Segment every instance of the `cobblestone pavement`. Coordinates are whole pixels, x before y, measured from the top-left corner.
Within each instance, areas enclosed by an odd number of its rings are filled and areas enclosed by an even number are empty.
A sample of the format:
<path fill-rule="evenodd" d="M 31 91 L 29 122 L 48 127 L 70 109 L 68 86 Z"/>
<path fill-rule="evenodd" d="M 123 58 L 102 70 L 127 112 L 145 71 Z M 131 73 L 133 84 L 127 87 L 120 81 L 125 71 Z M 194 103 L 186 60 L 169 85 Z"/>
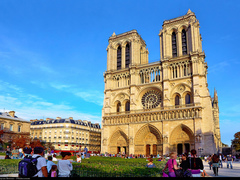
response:
<path fill-rule="evenodd" d="M 223 168 L 218 168 L 218 176 L 215 176 L 212 168 L 211 167 L 211 171 L 207 162 L 203 161 L 205 171 L 206 171 L 209 176 L 214 177 L 240 177 L 240 162 L 233 162 L 233 169 L 229 168 L 227 168 L 227 163 L 225 162 L 223 162 Z"/>

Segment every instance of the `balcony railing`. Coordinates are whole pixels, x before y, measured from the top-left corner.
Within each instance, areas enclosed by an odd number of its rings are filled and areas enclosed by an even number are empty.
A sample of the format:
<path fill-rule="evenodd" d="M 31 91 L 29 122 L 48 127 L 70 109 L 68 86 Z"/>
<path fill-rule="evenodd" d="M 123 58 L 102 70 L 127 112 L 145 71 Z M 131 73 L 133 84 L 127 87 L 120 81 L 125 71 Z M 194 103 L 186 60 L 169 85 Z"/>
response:
<path fill-rule="evenodd" d="M 154 112 L 168 110 L 179 109 L 183 109 L 187 108 L 186 109 L 194 107 L 199 107 L 200 105 L 200 103 L 194 103 L 190 104 L 181 105 L 173 106 L 167 106 L 155 108 L 149 109 L 143 109 L 133 110 L 120 112 L 106 113 L 105 112 L 104 116 L 122 115 L 125 115 L 138 113 L 149 112 Z"/>

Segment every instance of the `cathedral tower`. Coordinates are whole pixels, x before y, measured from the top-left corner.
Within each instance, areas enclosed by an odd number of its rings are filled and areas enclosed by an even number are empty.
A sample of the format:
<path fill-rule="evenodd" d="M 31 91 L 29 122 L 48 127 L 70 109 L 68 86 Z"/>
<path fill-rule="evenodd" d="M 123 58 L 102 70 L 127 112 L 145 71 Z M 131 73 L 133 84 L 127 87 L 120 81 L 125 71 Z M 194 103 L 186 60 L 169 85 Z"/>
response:
<path fill-rule="evenodd" d="M 189 10 L 186 15 L 169 20 L 163 22 L 162 28 L 159 33 L 160 43 L 160 61 L 152 63 L 148 63 L 148 50 L 145 42 L 138 33 L 134 30 L 117 35 L 114 33 L 109 39 L 109 44 L 107 48 L 107 70 L 104 74 L 105 89 L 104 94 L 104 103 L 102 111 L 102 140 L 101 151 L 111 153 L 143 154 L 147 155 L 168 154 L 172 151 L 179 153 L 188 152 L 192 149 L 200 150 L 202 154 L 210 154 L 218 151 L 221 146 L 218 112 L 216 106 L 216 101 L 213 103 L 209 93 L 207 81 L 207 64 L 205 61 L 205 55 L 202 49 L 202 39 L 199 30 L 199 22 L 196 18 L 195 14 Z"/>

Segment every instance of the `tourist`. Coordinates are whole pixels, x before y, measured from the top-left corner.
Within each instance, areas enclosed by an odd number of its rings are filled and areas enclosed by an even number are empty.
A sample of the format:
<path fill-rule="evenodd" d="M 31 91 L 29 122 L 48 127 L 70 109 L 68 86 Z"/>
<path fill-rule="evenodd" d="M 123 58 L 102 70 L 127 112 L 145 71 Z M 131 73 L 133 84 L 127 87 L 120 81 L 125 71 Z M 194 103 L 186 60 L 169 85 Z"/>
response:
<path fill-rule="evenodd" d="M 71 153 L 69 152 L 63 152 L 61 153 L 62 159 L 63 160 L 59 160 L 57 166 L 58 172 L 59 170 L 58 175 L 58 177 L 70 177 L 70 172 L 72 171 L 73 167 L 71 163 L 68 159 L 72 158 L 71 157 Z"/>
<path fill-rule="evenodd" d="M 19 159 L 22 159 L 23 157 L 23 150 L 20 146 L 19 151 Z"/>
<path fill-rule="evenodd" d="M 81 163 L 81 157 L 78 153 L 77 158 L 77 163 Z"/>
<path fill-rule="evenodd" d="M 34 150 L 34 154 L 31 156 L 34 158 L 40 157 L 37 160 L 37 164 L 36 166 L 38 170 L 39 170 L 37 174 L 32 177 L 48 177 L 47 165 L 46 160 L 43 156 L 44 154 L 44 149 L 41 147 L 35 147 Z"/>
<path fill-rule="evenodd" d="M 17 150 L 14 146 L 12 152 L 13 159 L 18 159 L 19 153 L 18 148 Z"/>
<path fill-rule="evenodd" d="M 232 154 L 229 154 L 226 159 L 227 159 L 227 167 L 228 169 L 230 164 L 231 170 L 233 168 L 232 165 L 233 159 L 231 155 Z"/>
<path fill-rule="evenodd" d="M 218 170 L 219 162 L 219 158 L 215 153 L 212 157 L 212 165 L 213 171 L 215 176 L 218 176 Z"/>
<path fill-rule="evenodd" d="M 156 168 L 156 166 L 153 162 L 153 158 L 150 158 L 149 160 L 149 164 L 148 162 L 146 166 L 148 168 Z"/>
<path fill-rule="evenodd" d="M 28 157 L 32 155 L 32 149 L 29 144 L 30 143 L 26 143 L 26 146 L 23 150 L 23 155 L 24 157 L 28 156 Z"/>
<path fill-rule="evenodd" d="M 180 169 L 182 168 L 177 167 L 177 163 L 176 158 L 177 160 L 177 154 L 175 152 L 171 152 L 173 153 L 170 153 L 170 158 L 166 164 L 165 168 L 163 170 L 162 169 L 163 173 L 168 166 L 168 172 L 169 172 L 168 176 L 171 177 L 176 177 L 174 170 Z"/>
<path fill-rule="evenodd" d="M 53 165 L 57 165 L 53 162 L 52 163 L 52 158 L 53 160 L 52 156 L 48 156 L 47 166 L 47 170 L 49 174 L 50 173 L 50 169 L 51 171 Z"/>
<path fill-rule="evenodd" d="M 58 161 L 56 157 L 56 153 L 55 153 L 51 156 L 53 157 L 52 161 Z"/>
<path fill-rule="evenodd" d="M 219 154 L 219 167 L 222 168 L 222 163 L 223 159 L 222 154 Z"/>
<path fill-rule="evenodd" d="M 189 167 L 189 161 L 187 161 L 187 159 L 188 155 L 184 153 L 185 154 L 182 154 L 181 162 L 180 166 L 182 169 L 184 173 Z"/>
<path fill-rule="evenodd" d="M 88 152 L 88 149 L 85 145 L 84 152 L 85 157 Z"/>
<path fill-rule="evenodd" d="M 197 155 L 197 153 L 195 149 L 192 149 L 191 151 L 191 155 L 190 160 L 189 169 L 191 169 L 192 175 L 192 177 L 201 177 L 201 173 L 203 172 L 203 163 L 201 159 L 197 157 L 196 153 Z"/>
<path fill-rule="evenodd" d="M 53 165 L 50 171 L 51 173 L 51 177 L 57 177 L 57 165 Z"/>
<path fill-rule="evenodd" d="M 207 160 L 208 160 L 209 167 L 211 171 L 212 162 L 212 158 L 210 154 Z"/>
<path fill-rule="evenodd" d="M 7 154 L 10 158 L 11 156 L 11 148 L 8 146 L 7 145 L 6 152 L 6 156 Z"/>

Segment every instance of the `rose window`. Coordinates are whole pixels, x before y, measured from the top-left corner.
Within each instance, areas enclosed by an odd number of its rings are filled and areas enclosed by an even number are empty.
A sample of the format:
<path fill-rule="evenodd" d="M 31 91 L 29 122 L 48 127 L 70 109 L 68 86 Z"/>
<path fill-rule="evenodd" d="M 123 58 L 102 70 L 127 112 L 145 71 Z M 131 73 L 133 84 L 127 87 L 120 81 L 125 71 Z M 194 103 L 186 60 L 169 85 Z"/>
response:
<path fill-rule="evenodd" d="M 156 108 L 161 102 L 161 96 L 160 92 L 154 90 L 150 90 L 152 91 L 149 91 L 143 95 L 142 100 L 142 104 L 144 108 L 145 109 L 149 109 Z"/>

